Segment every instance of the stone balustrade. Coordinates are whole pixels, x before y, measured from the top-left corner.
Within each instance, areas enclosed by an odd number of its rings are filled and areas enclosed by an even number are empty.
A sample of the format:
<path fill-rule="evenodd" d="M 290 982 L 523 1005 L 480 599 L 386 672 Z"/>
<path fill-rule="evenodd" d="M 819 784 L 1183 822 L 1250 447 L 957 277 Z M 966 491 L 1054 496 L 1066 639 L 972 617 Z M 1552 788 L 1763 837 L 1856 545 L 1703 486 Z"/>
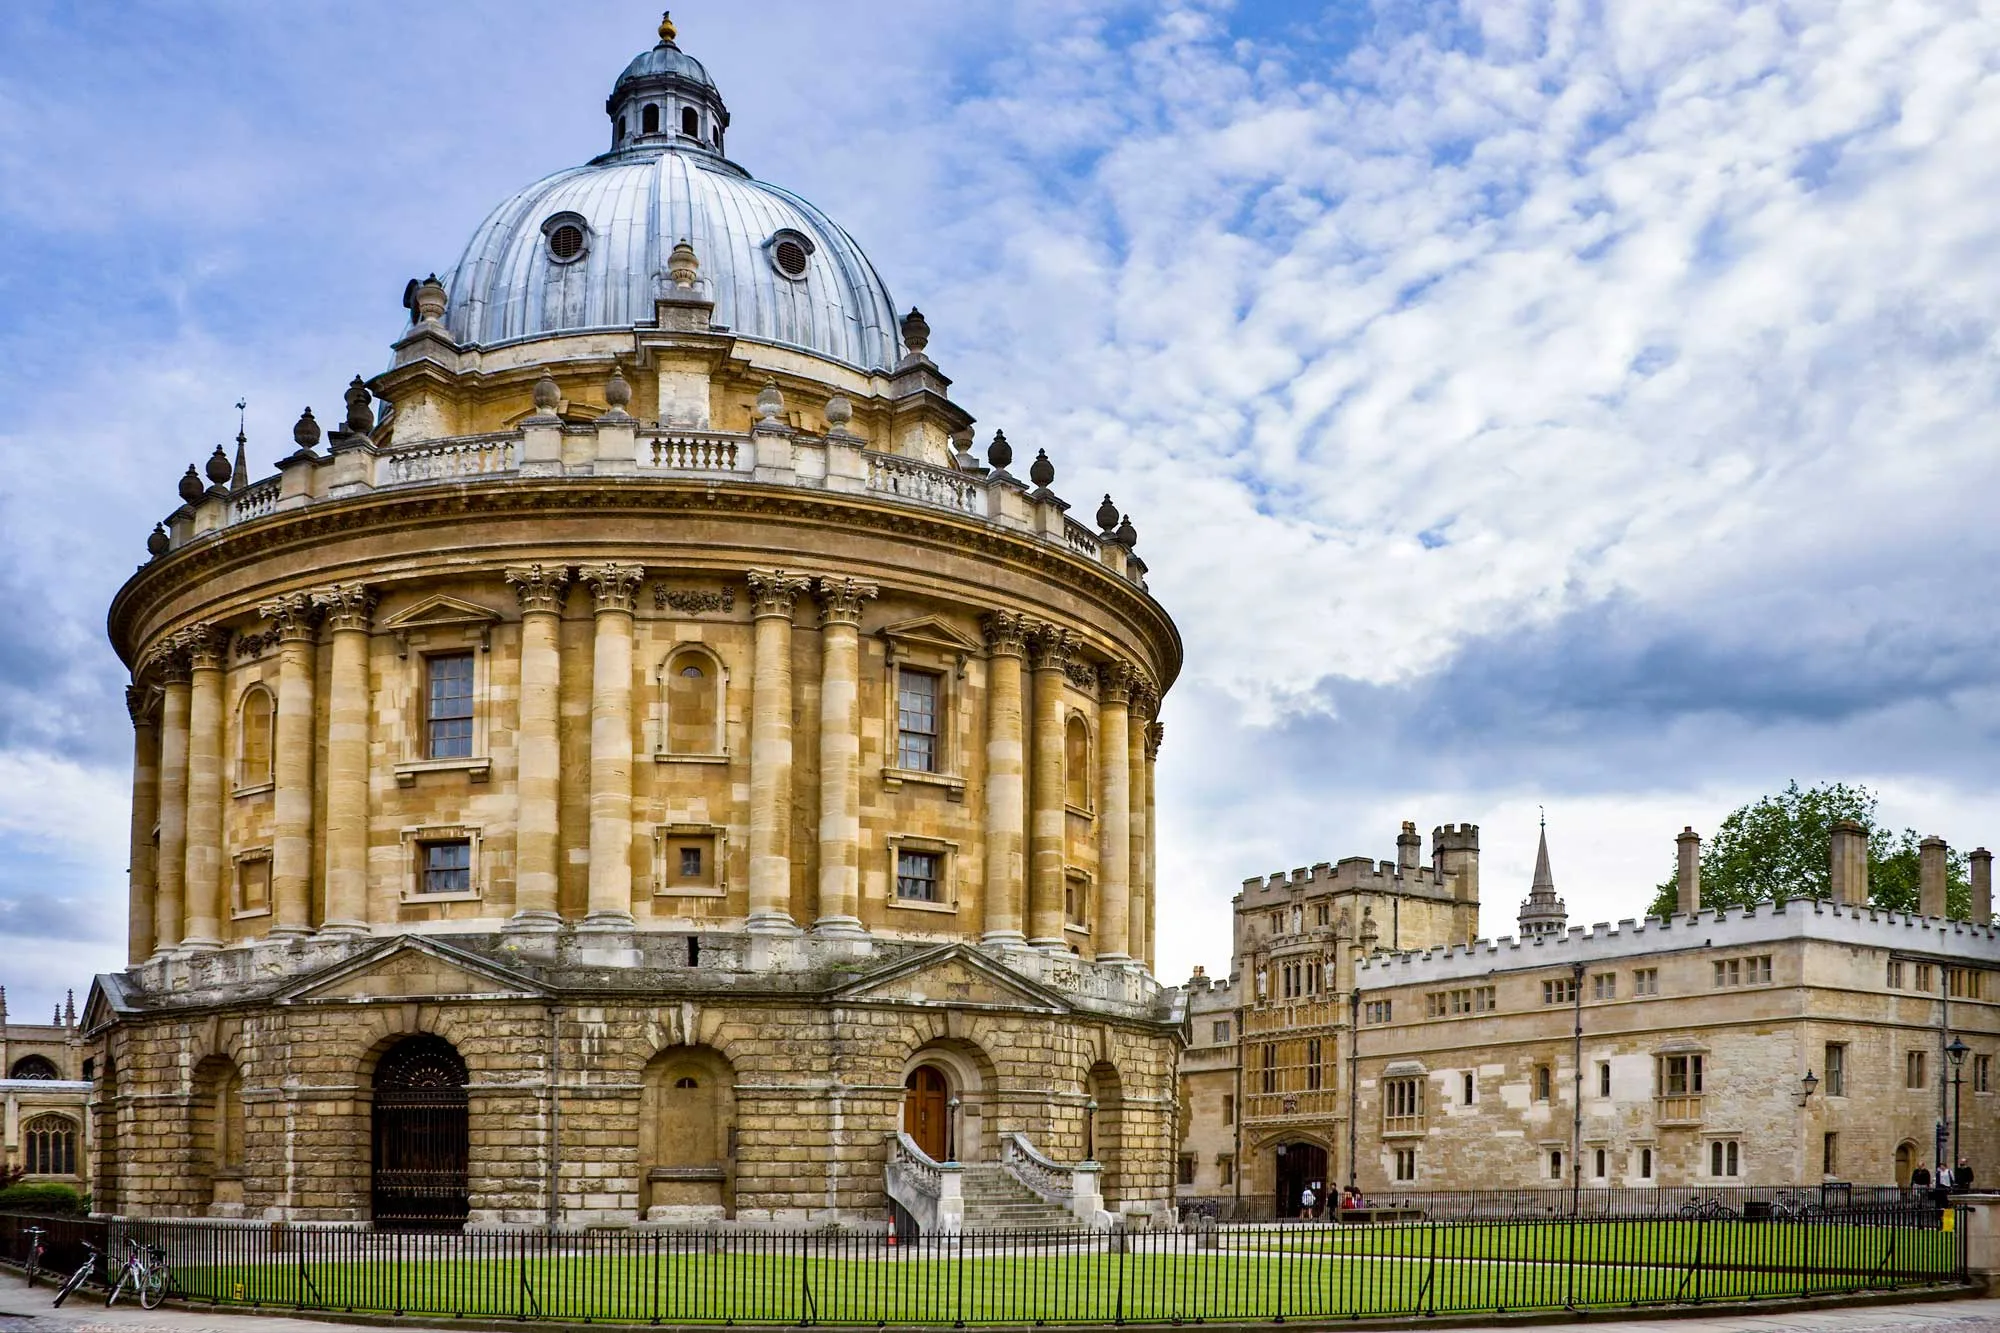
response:
<path fill-rule="evenodd" d="M 890 1197 L 916 1220 L 922 1235 L 957 1235 L 963 1230 L 964 1206 L 962 1187 L 963 1166 L 955 1162 L 941 1163 L 929 1157 L 907 1132 L 899 1132 L 888 1135 L 889 1156 L 885 1172 L 885 1187 Z"/>
<path fill-rule="evenodd" d="M 1002 1136 L 1002 1167 L 1016 1180 L 1040 1197 L 1068 1208 L 1081 1224 L 1092 1229 L 1108 1229 L 1112 1220 L 1104 1207 L 1100 1185 L 1101 1171 L 1099 1163 L 1092 1161 L 1070 1164 L 1059 1163 L 1038 1152 L 1024 1134 L 1012 1133 Z"/>

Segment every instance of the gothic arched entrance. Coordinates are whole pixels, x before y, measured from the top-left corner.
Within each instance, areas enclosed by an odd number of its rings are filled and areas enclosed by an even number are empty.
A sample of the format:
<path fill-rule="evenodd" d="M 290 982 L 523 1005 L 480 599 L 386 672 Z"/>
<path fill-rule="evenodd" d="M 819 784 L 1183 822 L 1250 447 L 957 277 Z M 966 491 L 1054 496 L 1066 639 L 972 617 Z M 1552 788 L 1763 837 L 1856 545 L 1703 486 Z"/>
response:
<path fill-rule="evenodd" d="M 906 1080 L 903 1127 L 922 1151 L 936 1161 L 950 1160 L 948 1113 L 949 1086 L 944 1072 L 933 1065 L 923 1064 L 912 1071 Z"/>
<path fill-rule="evenodd" d="M 377 1063 L 373 1084 L 372 1217 L 379 1223 L 421 1229 L 454 1229 L 465 1224 L 469 1206 L 468 1176 L 469 1144 L 467 1073 L 465 1063 L 450 1043 L 429 1033 L 406 1038 L 387 1051 Z"/>
<path fill-rule="evenodd" d="M 1917 1163 L 1916 1146 L 1913 1142 L 1905 1141 L 1896 1147 L 1894 1157 L 1894 1179 L 1899 1188 L 1907 1189 L 1910 1185 L 1913 1172 Z"/>
<path fill-rule="evenodd" d="M 1315 1196 L 1315 1212 L 1325 1204 L 1328 1156 L 1324 1148 L 1312 1143 L 1293 1142 L 1279 1145 L 1276 1151 L 1276 1216 L 1281 1219 L 1300 1217 L 1304 1190 L 1311 1185 Z"/>

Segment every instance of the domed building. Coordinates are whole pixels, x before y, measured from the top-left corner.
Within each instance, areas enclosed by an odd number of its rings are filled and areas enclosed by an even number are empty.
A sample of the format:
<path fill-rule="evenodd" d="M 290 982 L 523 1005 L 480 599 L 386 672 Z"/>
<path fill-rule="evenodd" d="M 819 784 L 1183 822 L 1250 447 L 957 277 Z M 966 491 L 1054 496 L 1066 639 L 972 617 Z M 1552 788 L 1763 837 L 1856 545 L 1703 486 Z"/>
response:
<path fill-rule="evenodd" d="M 109 614 L 135 728 L 128 970 L 98 978 L 84 1020 L 96 1051 L 97 1206 L 116 1213 L 418 1225 L 837 1221 L 970 1229 L 991 1199 L 1086 1224 L 1154 1215 L 1169 1199 L 1181 1012 L 1153 977 L 1155 716 L 1182 659 L 1176 628 L 1148 592 L 1132 523 L 1106 498 L 1089 526 L 1070 516 L 1046 453 L 1021 466 L 997 432 L 980 458 L 916 310 L 902 316 L 857 242 L 807 201 L 752 177 L 723 155 L 730 116 L 714 82 L 666 24 L 611 90 L 609 151 L 529 186 L 491 212 L 455 264 L 406 288 L 407 323 L 386 372 L 351 384 L 335 430 L 304 414 L 274 476 L 252 482 L 244 443 L 194 470 Z"/>

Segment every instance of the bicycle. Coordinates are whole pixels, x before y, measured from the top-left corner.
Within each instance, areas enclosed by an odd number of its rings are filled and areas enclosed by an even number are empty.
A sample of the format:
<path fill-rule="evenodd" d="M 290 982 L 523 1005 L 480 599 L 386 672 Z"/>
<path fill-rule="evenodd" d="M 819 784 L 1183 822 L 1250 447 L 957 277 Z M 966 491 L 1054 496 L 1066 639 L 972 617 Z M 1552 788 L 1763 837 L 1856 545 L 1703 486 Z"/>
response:
<path fill-rule="evenodd" d="M 1736 1217 L 1736 1212 L 1719 1198 L 1701 1199 L 1690 1199 L 1680 1210 L 1682 1217 L 1698 1220 L 1715 1220 L 1730 1219 Z"/>
<path fill-rule="evenodd" d="M 46 1252 L 42 1239 L 46 1233 L 44 1229 L 37 1227 L 25 1227 L 21 1233 L 29 1242 L 28 1252 L 24 1263 L 27 1285 L 32 1289 L 41 1271 L 41 1264 Z"/>
<path fill-rule="evenodd" d="M 170 1282 L 170 1273 L 166 1253 L 159 1247 L 127 1238 L 127 1257 L 106 1301 L 107 1306 L 113 1304 L 130 1279 L 133 1292 L 145 1310 L 155 1309 L 164 1298 Z"/>
<path fill-rule="evenodd" d="M 81 1242 L 87 1254 L 84 1262 L 65 1280 L 53 1301 L 54 1307 L 60 1307 L 70 1295 L 78 1289 L 94 1275 L 101 1252 L 88 1242 Z"/>
<path fill-rule="evenodd" d="M 1804 1191 L 1786 1191 L 1777 1195 L 1772 1204 L 1772 1214 L 1777 1220 L 1792 1221 L 1803 1221 L 1824 1214 L 1824 1208 L 1811 1200 Z"/>

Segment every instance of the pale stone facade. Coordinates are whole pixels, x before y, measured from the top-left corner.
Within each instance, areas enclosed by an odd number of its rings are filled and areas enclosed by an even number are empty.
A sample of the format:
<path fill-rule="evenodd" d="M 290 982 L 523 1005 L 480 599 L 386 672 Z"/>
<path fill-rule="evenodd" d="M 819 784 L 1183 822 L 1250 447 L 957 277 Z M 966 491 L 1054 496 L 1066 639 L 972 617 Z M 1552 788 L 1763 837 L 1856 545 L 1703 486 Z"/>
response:
<path fill-rule="evenodd" d="M 0 988 L 0 1165 L 21 1172 L 24 1182 L 67 1184 L 84 1190 L 92 1174 L 93 1134 L 88 1113 L 93 1065 L 77 1020 L 73 995 L 53 1013 L 49 1025 L 15 1022 L 9 1012 L 4 988 Z"/>
<path fill-rule="evenodd" d="M 1325 1000 L 1256 999 L 1254 993 L 1198 984 L 1191 996 L 1192 1041 L 1182 1079 L 1186 1121 L 1180 1194 L 1184 1200 L 1244 1200 L 1285 1210 L 1277 1148 L 1325 1152 L 1328 1178 L 1378 1199 L 1427 1190 L 1908 1183 L 1913 1170 L 1937 1165 L 1936 1133 L 1961 1108 L 1954 1140 L 1977 1171 L 1989 1172 L 2000 1142 L 1994 1078 L 2000 1055 L 2000 936 L 1990 923 L 1990 856 L 1973 853 L 1975 923 L 1942 918 L 1942 843 L 1925 889 L 1939 916 L 1875 913 L 1843 828 L 1835 832 L 1835 898 L 1745 909 L 1700 909 L 1697 838 L 1682 834 L 1683 908 L 1673 916 L 1490 941 L 1437 940 L 1428 947 L 1356 953 L 1350 980 Z M 1324 1030 L 1339 1053 L 1314 1093 L 1297 1092 L 1298 1073 L 1281 1059 L 1275 1073 L 1277 1118 L 1260 1113 L 1265 1034 L 1283 1044 Z M 1225 1125 L 1219 1099 L 1227 1085 L 1245 1086 L 1241 1124 Z M 1243 1165 L 1231 1184 L 1209 1166 L 1226 1154 Z M 1553 898 L 1544 846 L 1536 878 Z M 1233 1044 L 1213 1039 L 1224 1020 L 1239 1034 Z"/>
<path fill-rule="evenodd" d="M 99 980 L 86 1019 L 103 1055 L 98 1085 L 103 1203 L 122 1212 L 325 1219 L 369 1217 L 378 1063 L 419 1035 L 464 1067 L 472 1221 L 882 1218 L 887 1137 L 905 1127 L 924 1063 L 943 1078 L 958 1156 L 988 1159 L 1015 1132 L 1060 1161 L 1080 1156 L 1091 1100 L 1109 1207 L 1149 1213 L 1170 1193 L 1177 1000 L 1153 981 L 1153 768 L 1160 699 L 1181 665 L 1178 633 L 1146 588 L 1131 522 L 1106 500 L 1096 532 L 1066 515 L 1045 455 L 1018 481 L 998 435 L 981 466 L 916 311 L 901 320 L 844 232 L 721 159 L 721 97 L 667 28 L 613 92 L 614 151 L 590 165 L 609 191 L 677 191 L 653 231 L 552 198 L 569 175 L 530 188 L 483 227 L 452 279 L 412 282 L 391 370 L 353 386 L 328 453 L 308 412 L 276 477 L 254 484 L 217 451 L 112 607 L 111 637 L 131 668 L 135 736 L 130 970 Z M 519 292 L 487 256 L 526 247 Z M 731 229 L 761 208 L 781 223 L 767 237 Z M 631 289 L 650 299 L 606 328 Z"/>

